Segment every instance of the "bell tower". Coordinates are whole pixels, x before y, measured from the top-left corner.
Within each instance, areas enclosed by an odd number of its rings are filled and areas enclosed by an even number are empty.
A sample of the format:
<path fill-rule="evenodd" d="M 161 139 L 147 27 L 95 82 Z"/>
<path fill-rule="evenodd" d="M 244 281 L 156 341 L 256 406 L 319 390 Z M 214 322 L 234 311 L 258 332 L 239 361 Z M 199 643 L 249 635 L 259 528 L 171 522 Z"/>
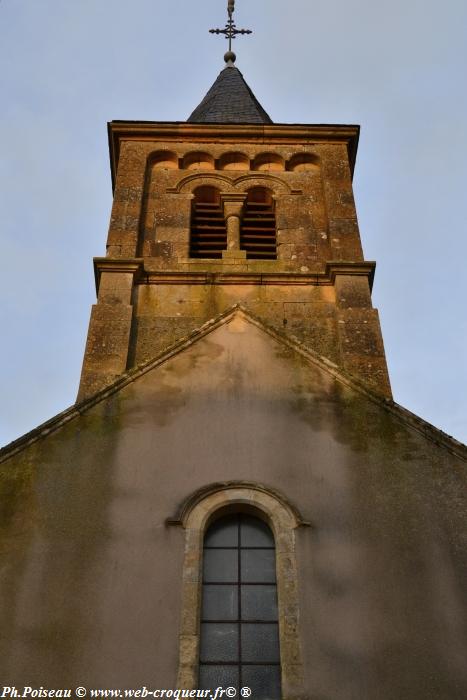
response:
<path fill-rule="evenodd" d="M 349 125 L 290 125 L 273 123 L 245 82 L 230 46 L 220 76 L 186 122 L 111 122 L 109 132 L 114 198 L 105 256 L 94 260 L 98 297 L 91 314 L 78 403 L 0 451 L 0 665 L 4 697 L 31 695 L 170 697 L 250 697 L 254 700 L 448 699 L 467 698 L 464 590 L 467 570 L 467 504 L 465 482 L 467 448 L 392 401 L 378 315 L 370 300 L 374 265 L 363 257 L 352 188 L 359 129 Z M 231 43 L 237 34 L 231 1 L 225 35 Z"/>
<path fill-rule="evenodd" d="M 224 68 L 207 94 L 185 123 L 111 121 L 108 127 L 114 196 L 105 257 L 94 258 L 98 300 L 92 309 L 78 399 L 85 399 L 113 382 L 119 375 L 160 354 L 215 316 L 239 304 L 267 324 L 299 340 L 304 345 L 387 398 L 392 396 L 378 316 L 370 301 L 375 264 L 364 259 L 352 189 L 352 179 L 360 127 L 345 125 L 291 125 L 274 123 L 253 94 L 235 63 L 236 57 L 231 48 L 233 38 L 250 30 L 238 30 L 233 20 L 234 2 L 229 2 L 227 27 L 210 31 L 230 40 Z"/>

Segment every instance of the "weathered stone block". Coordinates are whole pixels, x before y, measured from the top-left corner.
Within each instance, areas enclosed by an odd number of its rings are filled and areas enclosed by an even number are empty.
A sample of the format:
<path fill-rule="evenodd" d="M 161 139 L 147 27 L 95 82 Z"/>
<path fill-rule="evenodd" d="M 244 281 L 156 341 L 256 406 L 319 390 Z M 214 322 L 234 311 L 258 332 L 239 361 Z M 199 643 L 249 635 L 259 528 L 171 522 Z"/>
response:
<path fill-rule="evenodd" d="M 377 311 L 374 309 L 363 310 L 359 309 L 348 309 L 345 311 L 338 311 L 338 325 L 341 339 L 343 353 L 383 356 L 384 350 Z"/>
<path fill-rule="evenodd" d="M 131 187 L 124 185 L 118 184 L 115 190 L 114 197 L 114 201 L 122 203 L 135 203 L 140 204 L 142 200 L 143 192 L 142 187 L 135 186 Z"/>
<path fill-rule="evenodd" d="M 329 241 L 331 249 L 332 260 L 359 261 L 363 261 L 363 253 L 361 245 L 357 220 L 355 218 L 345 219 L 338 219 L 336 218 L 329 221 Z"/>
<path fill-rule="evenodd" d="M 360 354 L 356 354 L 346 353 L 343 362 L 343 367 L 351 374 L 356 377 L 379 393 L 390 398 L 392 397 L 391 386 L 386 361 L 384 356 L 377 356 L 371 355 L 364 357 Z"/>
<path fill-rule="evenodd" d="M 130 304 L 133 284 L 133 273 L 109 272 L 102 272 L 100 277 L 99 290 L 99 303 L 110 304 Z"/>
<path fill-rule="evenodd" d="M 168 259 L 173 257 L 173 244 L 166 240 L 157 241 L 149 240 L 145 240 L 143 248 L 145 256 L 154 257 L 160 257 Z"/>
<path fill-rule="evenodd" d="M 123 303 L 115 304 L 99 303 L 92 308 L 78 397 L 80 400 L 105 387 L 126 370 L 132 314 L 132 307 Z"/>
<path fill-rule="evenodd" d="M 189 247 L 190 233 L 189 227 L 161 226 L 157 226 L 154 232 L 155 236 L 154 236 L 157 241 L 170 241 L 173 243 L 183 243 Z"/>
<path fill-rule="evenodd" d="M 367 276 L 347 275 L 349 276 L 337 274 L 335 279 L 336 301 L 340 308 L 371 308 L 371 295 Z"/>
<path fill-rule="evenodd" d="M 154 208 L 154 225 L 159 226 L 181 228 L 189 229 L 191 214 L 191 195 L 188 199 L 185 195 L 167 195 L 165 196 L 159 196 L 152 200 L 152 204 Z"/>
<path fill-rule="evenodd" d="M 288 244 L 303 245 L 307 245 L 314 242 L 315 236 L 313 229 L 311 227 L 307 228 L 302 227 L 294 229 L 290 228 L 286 229 L 279 229 L 277 232 L 277 239 L 278 245 Z"/>
<path fill-rule="evenodd" d="M 139 217 L 131 214 L 121 215 L 123 214 L 112 214 L 110 222 L 110 227 L 109 240 L 111 234 L 115 235 L 121 232 L 125 233 L 135 231 L 138 229 L 139 223 Z M 112 241 L 108 240 L 109 244 Z"/>

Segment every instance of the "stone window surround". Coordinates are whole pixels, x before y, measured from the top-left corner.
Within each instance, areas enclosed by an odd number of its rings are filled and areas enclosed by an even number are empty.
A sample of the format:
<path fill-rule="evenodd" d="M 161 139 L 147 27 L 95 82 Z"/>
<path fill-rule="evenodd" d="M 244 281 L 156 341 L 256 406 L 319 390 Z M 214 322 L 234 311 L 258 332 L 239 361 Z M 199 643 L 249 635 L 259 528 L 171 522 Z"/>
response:
<path fill-rule="evenodd" d="M 211 184 L 200 187 L 208 187 L 217 192 L 219 196 L 226 227 L 226 248 L 222 252 L 222 258 L 229 258 L 233 257 L 246 259 L 247 253 L 247 246 L 241 247 L 241 224 L 244 213 L 244 209 L 248 196 L 248 191 L 259 187 L 254 185 L 244 192 L 226 193 Z M 265 187 L 261 184 L 260 188 L 265 190 L 270 194 L 273 201 L 278 200 L 271 187 Z M 193 234 L 193 219 L 192 217 L 190 229 L 190 249 L 192 248 Z M 275 243 L 277 247 L 277 230 L 274 223 Z M 195 192 L 199 187 L 192 187 L 192 196 L 195 197 Z M 211 255 L 204 255 L 203 258 L 209 258 Z M 277 251 L 274 259 L 277 260 Z M 196 183 L 195 179 L 191 184 Z M 275 212 L 273 212 L 275 222 Z M 200 256 L 195 256 L 198 260 Z"/>
<path fill-rule="evenodd" d="M 185 503 L 178 518 L 169 520 L 168 524 L 184 526 L 185 532 L 185 549 L 182 580 L 182 603 L 179 648 L 179 664 L 177 687 L 181 689 L 197 689 L 199 656 L 203 542 L 206 530 L 215 519 L 234 512 L 246 512 L 262 519 L 269 525 L 275 537 L 281 668 L 282 678 L 282 699 L 287 700 L 298 700 L 303 697 L 303 667 L 299 631 L 298 576 L 295 552 L 295 528 L 309 524 L 302 520 L 298 512 L 277 492 L 260 485 L 243 482 L 232 482 L 204 488 L 192 495 Z"/>

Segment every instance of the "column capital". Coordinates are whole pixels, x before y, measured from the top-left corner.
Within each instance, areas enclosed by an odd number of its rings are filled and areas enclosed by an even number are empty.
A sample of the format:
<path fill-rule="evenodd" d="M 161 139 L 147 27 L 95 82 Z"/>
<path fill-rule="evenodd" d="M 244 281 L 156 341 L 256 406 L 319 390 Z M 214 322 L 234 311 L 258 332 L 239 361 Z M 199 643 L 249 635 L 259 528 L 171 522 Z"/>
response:
<path fill-rule="evenodd" d="M 242 215 L 243 206 L 247 198 L 247 193 L 221 193 L 221 202 L 223 206 L 224 211 L 224 215 L 227 219 L 232 216 L 234 216 L 240 219 Z"/>

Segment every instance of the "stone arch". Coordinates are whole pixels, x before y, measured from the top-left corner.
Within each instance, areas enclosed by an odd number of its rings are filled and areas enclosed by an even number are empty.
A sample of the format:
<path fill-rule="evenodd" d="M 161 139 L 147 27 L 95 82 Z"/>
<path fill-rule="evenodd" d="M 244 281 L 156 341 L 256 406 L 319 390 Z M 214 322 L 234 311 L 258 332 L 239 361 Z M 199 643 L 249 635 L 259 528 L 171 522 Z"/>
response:
<path fill-rule="evenodd" d="M 320 159 L 318 155 L 307 153 L 300 153 L 292 156 L 289 160 L 287 164 L 287 170 L 290 171 L 315 171 L 319 169 L 320 165 Z"/>
<path fill-rule="evenodd" d="M 183 158 L 183 169 L 192 170 L 215 170 L 215 162 L 214 157 L 210 154 L 206 152 L 197 151 L 193 151 L 186 154 Z"/>
<path fill-rule="evenodd" d="M 241 176 L 235 179 L 234 182 L 236 187 L 239 191 L 244 192 L 254 187 L 263 187 L 272 190 L 275 195 L 288 194 L 292 194 L 292 189 L 289 184 L 285 182 L 280 178 L 273 175 L 259 173 L 257 174 L 250 174 Z"/>
<path fill-rule="evenodd" d="M 198 187 L 204 185 L 208 185 L 219 188 L 223 192 L 235 192 L 236 190 L 234 185 L 229 177 L 217 174 L 202 173 L 204 174 L 195 174 L 184 177 L 178 184 L 175 191 L 178 193 L 191 193 Z"/>
<path fill-rule="evenodd" d="M 227 152 L 219 157 L 219 170 L 232 170 L 236 171 L 243 170 L 250 170 L 250 161 L 249 157 L 245 154 L 240 152 Z"/>
<path fill-rule="evenodd" d="M 178 169 L 178 158 L 177 154 L 171 151 L 167 150 L 162 150 L 151 153 L 148 160 L 150 166 L 152 167 L 164 169 Z"/>
<path fill-rule="evenodd" d="M 193 689 L 197 687 L 199 653 L 203 539 L 207 528 L 217 517 L 234 512 L 248 512 L 266 521 L 274 535 L 276 546 L 276 562 L 282 683 L 282 697 L 286 700 L 301 697 L 303 690 L 303 671 L 298 624 L 298 575 L 295 554 L 295 528 L 305 524 L 297 510 L 278 492 L 265 486 L 248 482 L 231 482 L 220 484 L 213 484 L 194 493 L 183 504 L 178 518 L 169 522 L 184 526 L 186 532 L 184 561 L 182 581 L 182 605 L 177 688 Z"/>
<path fill-rule="evenodd" d="M 257 171 L 285 171 L 285 162 L 284 158 L 280 155 L 276 153 L 271 153 L 262 153 L 257 155 L 254 160 L 252 164 L 252 170 Z"/>

